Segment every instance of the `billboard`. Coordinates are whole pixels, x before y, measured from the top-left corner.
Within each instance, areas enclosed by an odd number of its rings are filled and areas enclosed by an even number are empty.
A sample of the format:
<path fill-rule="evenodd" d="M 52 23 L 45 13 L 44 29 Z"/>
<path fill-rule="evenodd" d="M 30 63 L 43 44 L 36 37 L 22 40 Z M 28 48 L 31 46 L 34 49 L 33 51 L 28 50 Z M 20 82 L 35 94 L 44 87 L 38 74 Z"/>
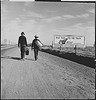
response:
<path fill-rule="evenodd" d="M 54 46 L 55 44 L 58 45 L 70 45 L 68 46 L 73 45 L 85 45 L 85 37 L 83 36 L 69 35 L 54 35 Z"/>

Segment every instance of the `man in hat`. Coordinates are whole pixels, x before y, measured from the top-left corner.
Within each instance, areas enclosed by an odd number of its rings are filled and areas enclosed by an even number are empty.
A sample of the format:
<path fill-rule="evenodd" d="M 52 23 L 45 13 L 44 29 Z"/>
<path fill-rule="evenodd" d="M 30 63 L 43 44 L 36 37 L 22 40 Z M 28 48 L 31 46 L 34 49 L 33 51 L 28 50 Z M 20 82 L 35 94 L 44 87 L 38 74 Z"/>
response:
<path fill-rule="evenodd" d="M 25 55 L 25 51 L 27 44 L 27 40 L 25 36 L 24 37 L 25 33 L 23 32 L 21 32 L 21 35 L 18 40 L 18 47 L 20 47 L 21 55 L 21 59 L 24 60 Z"/>
<path fill-rule="evenodd" d="M 38 52 L 40 49 L 40 45 L 38 44 L 38 40 L 43 46 L 43 43 L 39 40 L 37 35 L 33 36 L 36 38 L 32 41 L 31 50 L 34 48 L 34 56 L 36 61 L 38 58 Z"/>

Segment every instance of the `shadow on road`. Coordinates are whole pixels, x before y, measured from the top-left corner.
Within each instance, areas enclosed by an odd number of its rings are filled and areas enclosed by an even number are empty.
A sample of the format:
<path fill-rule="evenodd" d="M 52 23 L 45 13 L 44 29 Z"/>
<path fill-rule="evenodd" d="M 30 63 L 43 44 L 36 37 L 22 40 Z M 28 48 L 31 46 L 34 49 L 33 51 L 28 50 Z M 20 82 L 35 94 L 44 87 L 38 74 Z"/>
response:
<path fill-rule="evenodd" d="M 12 59 L 17 60 L 21 60 L 21 58 L 17 57 L 15 57 L 5 56 L 0 58 Z"/>
<path fill-rule="evenodd" d="M 34 59 L 28 58 L 24 58 L 27 60 L 36 61 Z"/>
<path fill-rule="evenodd" d="M 16 57 L 4 56 L 6 57 L 2 57 L 0 58 L 12 59 L 17 60 L 21 60 L 21 58 L 20 57 Z M 29 58 L 25 58 L 25 60 L 29 60 L 34 61 L 36 60 Z"/>

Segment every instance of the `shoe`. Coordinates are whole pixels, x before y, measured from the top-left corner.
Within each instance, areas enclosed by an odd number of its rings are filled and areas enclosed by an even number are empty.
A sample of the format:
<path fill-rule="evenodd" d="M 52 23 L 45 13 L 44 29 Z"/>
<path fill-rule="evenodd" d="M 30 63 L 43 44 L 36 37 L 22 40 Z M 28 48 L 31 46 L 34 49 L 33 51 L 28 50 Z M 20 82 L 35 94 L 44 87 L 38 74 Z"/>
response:
<path fill-rule="evenodd" d="M 21 60 L 24 60 L 24 58 L 21 58 Z"/>
<path fill-rule="evenodd" d="M 35 61 L 37 60 L 36 58 Z"/>
<path fill-rule="evenodd" d="M 24 57 L 23 60 L 25 60 Z"/>

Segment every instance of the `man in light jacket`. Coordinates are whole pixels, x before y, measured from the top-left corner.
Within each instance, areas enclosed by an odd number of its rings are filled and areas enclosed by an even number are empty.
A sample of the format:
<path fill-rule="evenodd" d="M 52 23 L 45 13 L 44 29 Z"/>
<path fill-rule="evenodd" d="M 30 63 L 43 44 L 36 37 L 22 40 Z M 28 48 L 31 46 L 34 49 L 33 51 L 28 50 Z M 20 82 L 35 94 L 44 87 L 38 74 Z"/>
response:
<path fill-rule="evenodd" d="M 31 50 L 34 48 L 34 56 L 36 61 L 38 58 L 38 52 L 40 49 L 40 44 L 39 46 L 38 42 L 42 44 L 43 46 L 43 43 L 39 40 L 37 35 L 33 36 L 36 38 L 32 41 Z"/>

